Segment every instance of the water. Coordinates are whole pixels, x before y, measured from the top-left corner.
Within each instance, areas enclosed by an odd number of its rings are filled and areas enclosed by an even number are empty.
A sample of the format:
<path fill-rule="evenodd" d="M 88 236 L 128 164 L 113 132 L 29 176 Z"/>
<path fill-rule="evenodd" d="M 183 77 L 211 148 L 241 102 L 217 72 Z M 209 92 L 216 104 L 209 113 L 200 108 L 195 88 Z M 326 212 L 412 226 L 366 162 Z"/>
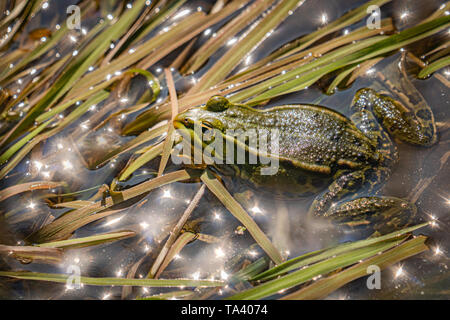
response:
<path fill-rule="evenodd" d="M 429 237 L 429 251 L 382 271 L 382 290 L 367 290 L 364 278 L 355 281 L 332 294 L 329 298 L 360 299 L 427 299 L 448 298 L 449 276 L 447 255 L 450 249 L 448 232 L 450 197 L 448 189 L 449 112 L 450 100 L 448 87 L 435 76 L 425 80 L 412 80 L 432 108 L 436 119 L 440 142 L 431 148 L 420 148 L 397 142 L 400 160 L 393 173 L 382 189 L 381 194 L 405 198 L 418 197 L 416 202 L 422 220 L 436 219 L 436 226 L 419 230 Z M 198 189 L 200 184 L 176 183 L 151 192 L 134 205 L 75 231 L 74 238 L 119 230 L 134 230 L 139 234 L 135 237 L 104 245 L 68 250 L 61 265 L 52 265 L 35 263 L 24 265 L 12 259 L 0 260 L 0 270 L 15 269 L 43 272 L 66 273 L 73 264 L 79 267 L 83 275 L 95 277 L 124 277 L 134 264 L 142 261 L 136 272 L 136 277 L 145 277 L 170 228 L 180 216 Z M 242 252 L 250 262 L 263 255 L 258 247 L 249 247 L 253 242 L 248 233 L 240 234 L 237 230 L 241 224 L 229 214 L 214 196 L 207 192 L 193 213 L 190 226 L 195 231 L 216 237 L 219 241 L 212 244 L 197 240 L 187 245 L 163 273 L 162 278 L 195 277 L 204 278 L 219 277 L 228 260 Z M 361 239 L 361 234 L 347 232 L 327 223 L 319 224 L 307 220 L 305 214 L 312 198 L 293 201 L 274 200 L 253 191 L 238 195 L 243 205 L 286 257 L 294 257 L 306 252 L 337 244 L 344 241 Z M 3 182 L 4 187 L 25 181 L 42 180 L 42 172 L 48 172 L 51 180 L 65 179 L 70 187 L 66 192 L 86 189 L 110 183 L 125 164 L 131 153 L 124 154 L 96 170 L 87 170 L 67 138 L 67 133 L 72 131 L 88 118 L 90 114 L 48 141 L 43 149 L 22 162 Z M 252 59 L 257 60 L 267 55 L 283 43 L 313 31 L 319 26 L 324 15 L 331 21 L 365 1 L 316 1 L 308 1 L 282 24 L 269 38 L 252 53 Z M 86 286 L 78 290 L 66 290 L 64 285 L 33 281 L 10 282 L 2 278 L 0 282 L 0 297 L 19 299 L 89 299 L 130 297 L 160 293 L 165 289 L 136 289 L 130 294 L 117 287 L 102 287 Z M 38 196 L 47 193 L 37 191 L 12 198 L 2 204 L 3 213 L 10 212 L 1 232 L 1 242 L 8 244 L 21 244 L 28 234 L 68 209 L 52 209 Z M 349 115 L 349 106 L 355 92 L 362 87 L 373 86 L 376 80 L 374 76 L 368 75 L 358 79 L 351 87 L 328 96 L 317 86 L 272 100 L 268 106 L 292 103 L 317 103 Z M 405 22 L 397 21 L 400 28 L 416 23 L 438 8 L 441 1 L 395 1 L 382 9 L 383 16 L 397 16 L 406 10 L 410 16 Z M 106 152 L 132 138 L 119 136 L 114 128 L 106 127 L 75 143 L 88 156 Z M 158 169 L 159 159 L 155 159 L 143 167 L 129 180 L 120 185 L 124 187 L 135 185 L 153 176 L 154 171 Z M 30 28 L 51 26 L 43 13 L 36 15 Z M 138 92 L 142 91 L 142 81 L 134 81 L 128 92 L 130 103 Z M 221 48 L 197 74 L 202 74 L 225 51 Z M 150 69 L 159 76 L 157 69 L 168 64 L 173 59 L 171 55 Z M 206 8 L 211 4 L 205 1 L 189 1 L 185 7 L 195 8 L 200 5 Z M 176 80 L 178 89 L 187 87 L 186 81 L 178 74 Z M 78 195 L 76 199 L 87 199 L 95 194 L 95 190 Z M 398 53 L 375 67 L 394 62 L 400 57 Z M 62 12 L 71 1 L 58 1 L 58 10 Z M 400 265 L 405 273 L 395 278 Z M 36 171 L 36 160 L 42 164 L 41 170 Z M 175 166 L 169 164 L 168 171 L 176 170 Z M 423 47 L 412 47 L 420 53 Z M 68 46 L 60 51 L 72 49 Z M 441 77 L 447 77 L 441 70 Z M 98 110 L 104 106 L 99 103 Z"/>

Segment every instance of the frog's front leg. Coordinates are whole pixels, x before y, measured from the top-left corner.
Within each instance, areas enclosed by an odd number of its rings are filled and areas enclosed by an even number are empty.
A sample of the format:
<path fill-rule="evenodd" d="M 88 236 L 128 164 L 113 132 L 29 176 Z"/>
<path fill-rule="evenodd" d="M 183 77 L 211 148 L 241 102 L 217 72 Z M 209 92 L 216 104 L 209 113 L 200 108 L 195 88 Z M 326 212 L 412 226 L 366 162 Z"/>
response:
<path fill-rule="evenodd" d="M 409 109 L 398 101 L 393 99 L 388 96 L 380 94 L 371 89 L 364 88 L 359 90 L 356 94 L 351 108 L 356 112 L 366 112 L 373 113 L 383 127 L 392 135 L 402 140 L 412 144 L 424 146 L 430 146 L 436 143 L 437 139 L 436 128 L 433 114 L 431 108 L 425 103 L 417 103 L 414 110 Z"/>

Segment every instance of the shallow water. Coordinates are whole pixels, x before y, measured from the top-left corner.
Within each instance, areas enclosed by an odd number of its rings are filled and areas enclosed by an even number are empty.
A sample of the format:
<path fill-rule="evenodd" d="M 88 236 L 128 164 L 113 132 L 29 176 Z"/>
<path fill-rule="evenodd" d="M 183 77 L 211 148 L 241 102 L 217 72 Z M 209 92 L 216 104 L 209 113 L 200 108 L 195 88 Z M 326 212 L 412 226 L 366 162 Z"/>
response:
<path fill-rule="evenodd" d="M 395 277 L 399 264 L 382 272 L 382 290 L 367 290 L 364 277 L 336 291 L 330 298 L 361 299 L 410 299 L 414 298 L 447 299 L 450 286 L 447 255 L 450 249 L 449 226 L 449 208 L 450 204 L 448 158 L 450 93 L 448 88 L 434 76 L 426 80 L 412 80 L 432 108 L 438 125 L 439 143 L 430 148 L 420 148 L 398 142 L 400 161 L 382 190 L 381 194 L 405 198 L 416 197 L 421 219 L 425 221 L 436 218 L 436 226 L 419 230 L 430 238 L 430 251 L 402 262 L 403 275 Z M 83 249 L 71 249 L 62 264 L 52 266 L 35 263 L 24 265 L 12 259 L 0 263 L 0 269 L 19 269 L 42 272 L 68 272 L 68 267 L 75 264 L 79 266 L 83 275 L 95 277 L 125 276 L 133 264 L 146 256 L 135 275 L 145 277 L 157 249 L 166 236 L 170 226 L 180 216 L 199 187 L 199 184 L 176 183 L 147 194 L 141 206 L 134 205 L 75 231 L 74 237 L 88 236 L 93 234 L 125 229 L 137 231 L 138 237 Z M 228 260 L 242 252 L 250 262 L 262 256 L 261 250 L 254 246 L 248 249 L 254 242 L 247 233 L 241 235 L 235 232 L 240 223 L 228 213 L 214 196 L 207 192 L 190 219 L 196 222 L 192 227 L 197 231 L 218 237 L 219 243 L 210 244 L 197 240 L 187 245 L 182 251 L 179 258 L 172 262 L 163 274 L 164 278 L 197 276 L 203 278 L 220 275 Z M 327 223 L 307 220 L 305 214 L 312 199 L 293 201 L 275 200 L 256 192 L 239 195 L 243 205 L 286 257 L 294 257 L 306 252 L 330 246 L 340 242 L 363 238 L 362 234 L 343 230 Z M 105 183 L 109 184 L 126 163 L 130 153 L 119 156 L 116 160 L 96 170 L 89 170 L 84 167 L 79 156 L 65 139 L 66 135 L 86 119 L 82 119 L 48 141 L 43 152 L 45 159 L 35 154 L 25 160 L 2 182 L 3 187 L 42 177 L 42 172 L 49 172 L 56 181 L 62 178 L 70 184 L 70 192 L 94 187 Z M 252 53 L 252 59 L 256 60 L 270 53 L 281 44 L 315 30 L 320 25 L 323 14 L 331 21 L 365 1 L 307 1 Z M 17 196 L 2 204 L 2 212 L 14 211 L 6 220 L 7 230 L 1 237 L 3 243 L 21 243 L 30 232 L 37 229 L 50 218 L 59 216 L 68 210 L 50 208 L 39 197 L 39 191 L 30 196 Z M 68 290 L 62 285 L 29 281 L 7 282 L 0 278 L 0 296 L 19 299 L 120 298 L 123 293 L 121 288 L 85 286 L 78 290 Z M 376 75 L 367 75 L 359 79 L 349 88 L 327 97 L 318 86 L 272 100 L 268 106 L 292 103 L 314 103 L 329 107 L 349 116 L 349 106 L 354 94 L 359 88 L 375 86 Z M 89 135 L 75 143 L 84 152 L 102 153 L 131 138 L 120 137 L 116 131 L 107 127 Z M 394 1 L 382 11 L 383 16 L 408 10 L 411 16 L 407 21 L 414 24 L 441 5 L 442 1 L 417 1 Z M 137 172 L 130 180 L 122 183 L 123 187 L 134 185 L 149 178 L 159 165 L 159 159 L 155 159 Z M 142 83 L 135 81 L 130 89 L 128 106 L 132 105 L 134 96 L 142 90 Z M 154 289 L 136 289 L 131 296 L 155 294 L 165 290 Z M 175 79 L 178 89 L 188 85 L 189 77 L 185 79 L 178 75 Z M 151 68 L 153 72 L 163 78 L 157 70 L 171 61 L 169 57 Z M 185 7 L 210 6 L 207 1 L 189 1 Z M 396 63 L 399 53 L 374 67 L 378 69 L 389 63 Z M 34 27 L 42 27 L 49 20 L 37 15 Z M 40 172 L 34 172 L 33 165 L 37 158 L 44 165 Z M 87 199 L 94 194 L 95 190 L 81 194 L 77 199 Z M 72 1 L 58 1 L 59 11 Z M 209 61 L 195 76 L 199 76 L 211 65 Z M 212 58 L 217 59 L 226 49 L 221 49 Z M 127 106 L 119 103 L 115 110 Z M 439 73 L 448 79 L 445 70 Z M 175 170 L 176 166 L 170 165 L 168 170 Z M 409 48 L 420 52 L 422 48 Z M 421 192 L 414 191 L 422 186 Z M 361 26 L 357 23 L 352 29 Z"/>

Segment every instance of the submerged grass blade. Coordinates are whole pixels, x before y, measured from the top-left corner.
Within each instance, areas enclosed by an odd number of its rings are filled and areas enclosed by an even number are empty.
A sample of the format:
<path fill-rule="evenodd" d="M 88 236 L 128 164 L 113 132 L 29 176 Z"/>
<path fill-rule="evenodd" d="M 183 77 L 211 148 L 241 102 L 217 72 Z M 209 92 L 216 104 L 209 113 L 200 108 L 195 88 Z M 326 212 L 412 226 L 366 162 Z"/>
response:
<path fill-rule="evenodd" d="M 104 286 L 134 286 L 157 287 L 211 287 L 224 286 L 224 281 L 206 280 L 176 279 L 135 279 L 113 278 L 99 278 L 80 276 L 80 283 L 85 285 Z M 43 273 L 22 271 L 14 272 L 0 271 L 0 276 L 26 280 L 30 280 L 45 281 L 59 283 L 66 283 L 70 276 L 71 275 Z"/>
<path fill-rule="evenodd" d="M 157 271 L 154 276 L 154 277 L 150 274 L 149 273 L 149 278 L 158 278 L 159 276 L 166 268 L 174 258 L 185 246 L 196 238 L 195 234 L 191 232 L 184 232 L 179 236 L 171 246 L 160 265 Z"/>
<path fill-rule="evenodd" d="M 183 236 L 180 241 L 177 238 L 181 231 L 183 227 L 189 218 L 191 214 L 201 199 L 205 191 L 205 185 L 202 185 L 196 194 L 171 232 L 169 237 L 161 250 L 158 255 L 149 272 L 148 277 L 152 278 L 154 277 L 158 277 L 161 272 L 165 269 L 172 259 L 174 255 L 179 252 L 173 253 L 178 250 L 173 247 L 176 241 L 180 242 L 178 247 L 180 251 L 183 246 L 185 246 L 180 244 L 185 244 L 193 239 L 193 238 L 188 241 L 189 236 Z M 168 254 L 172 252 L 172 257 Z"/>
<path fill-rule="evenodd" d="M 43 262 L 57 263 L 61 262 L 63 253 L 62 250 L 55 248 L 39 248 L 31 246 L 9 246 L 0 244 L 0 256 L 6 256 L 14 258 L 24 263 L 28 263 L 36 261 Z"/>
<path fill-rule="evenodd" d="M 231 282 L 239 282 L 249 280 L 256 276 L 268 267 L 270 260 L 266 257 L 264 257 L 257 260 L 249 265 L 245 268 L 239 271 L 232 275 Z"/>
<path fill-rule="evenodd" d="M 66 240 L 51 242 L 44 243 L 36 245 L 39 247 L 46 248 L 59 248 L 64 249 L 85 247 L 90 246 L 111 242 L 135 236 L 137 234 L 132 231 L 119 231 L 117 232 L 113 232 L 91 236 Z"/>
<path fill-rule="evenodd" d="M 0 191 L 0 202 L 18 194 L 35 190 L 46 190 L 55 188 L 68 185 L 64 182 L 41 181 L 32 181 L 34 182 L 29 182 L 15 185 L 7 188 Z"/>

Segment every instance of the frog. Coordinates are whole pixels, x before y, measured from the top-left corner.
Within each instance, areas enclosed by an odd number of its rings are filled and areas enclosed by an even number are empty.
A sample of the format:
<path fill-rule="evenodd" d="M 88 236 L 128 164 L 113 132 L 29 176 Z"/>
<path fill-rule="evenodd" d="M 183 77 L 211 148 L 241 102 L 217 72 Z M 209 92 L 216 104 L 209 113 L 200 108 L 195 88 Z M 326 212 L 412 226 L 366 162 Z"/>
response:
<path fill-rule="evenodd" d="M 181 136 L 199 138 L 194 130 L 196 124 L 207 130 L 214 130 L 227 140 L 234 139 L 236 149 L 239 144 L 235 137 L 226 136 L 228 130 L 247 130 L 252 129 L 258 132 L 276 129 L 279 134 L 278 148 L 277 153 L 269 151 L 264 154 L 278 161 L 278 171 L 273 175 L 261 174 L 262 170 L 268 164 L 256 163 L 229 164 L 209 162 L 208 166 L 223 174 L 234 175 L 258 188 L 263 188 L 300 197 L 312 196 L 313 200 L 309 207 L 308 215 L 317 218 L 326 218 L 352 228 L 371 225 L 377 232 L 394 230 L 410 225 L 417 213 L 416 205 L 398 197 L 378 195 L 379 189 L 388 179 L 399 158 L 394 138 L 413 145 L 428 147 L 436 143 L 437 139 L 436 127 L 433 112 L 427 104 L 417 104 L 414 110 L 408 109 L 405 105 L 386 94 L 382 94 L 371 88 L 361 88 L 356 93 L 350 107 L 351 115 L 348 117 L 339 112 L 325 106 L 306 104 L 291 104 L 259 109 L 243 104 L 232 103 L 225 97 L 219 95 L 211 97 L 205 105 L 192 108 L 178 114 L 173 121 L 175 129 L 180 132 Z M 244 144 L 239 145 L 249 153 L 259 153 L 248 146 L 248 140 L 244 140 Z M 202 147 L 207 148 L 211 141 L 202 142 Z"/>

